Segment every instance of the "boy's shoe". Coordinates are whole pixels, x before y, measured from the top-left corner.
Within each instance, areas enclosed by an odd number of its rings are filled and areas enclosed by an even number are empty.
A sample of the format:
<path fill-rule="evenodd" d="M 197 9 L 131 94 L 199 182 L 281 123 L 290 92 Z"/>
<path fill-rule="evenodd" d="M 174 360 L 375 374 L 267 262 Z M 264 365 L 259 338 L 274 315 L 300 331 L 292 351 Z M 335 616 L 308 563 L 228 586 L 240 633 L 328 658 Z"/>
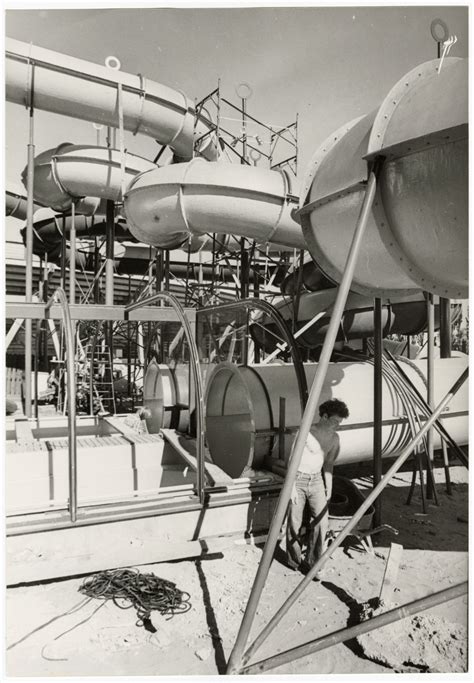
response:
<path fill-rule="evenodd" d="M 286 563 L 288 568 L 294 571 L 299 571 L 301 565 L 296 564 L 296 563 L 291 560 L 287 559 Z"/>

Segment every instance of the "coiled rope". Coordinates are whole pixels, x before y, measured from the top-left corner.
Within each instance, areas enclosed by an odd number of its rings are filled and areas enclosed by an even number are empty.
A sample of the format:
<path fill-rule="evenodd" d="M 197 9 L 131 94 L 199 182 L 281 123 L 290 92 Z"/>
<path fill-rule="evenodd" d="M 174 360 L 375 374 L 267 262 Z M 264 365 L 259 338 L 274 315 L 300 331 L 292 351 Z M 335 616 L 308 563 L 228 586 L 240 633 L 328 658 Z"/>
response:
<path fill-rule="evenodd" d="M 162 614 L 171 618 L 176 614 L 188 612 L 191 608 L 190 597 L 189 593 L 179 590 L 173 582 L 158 577 L 152 573 L 141 573 L 137 570 L 127 569 L 120 569 L 100 572 L 90 577 L 86 578 L 78 590 L 83 594 L 93 598 L 113 601 L 115 605 L 121 609 L 128 609 L 135 606 L 138 618 L 137 625 L 141 626 L 150 620 L 150 615 L 153 610 L 157 610 Z"/>

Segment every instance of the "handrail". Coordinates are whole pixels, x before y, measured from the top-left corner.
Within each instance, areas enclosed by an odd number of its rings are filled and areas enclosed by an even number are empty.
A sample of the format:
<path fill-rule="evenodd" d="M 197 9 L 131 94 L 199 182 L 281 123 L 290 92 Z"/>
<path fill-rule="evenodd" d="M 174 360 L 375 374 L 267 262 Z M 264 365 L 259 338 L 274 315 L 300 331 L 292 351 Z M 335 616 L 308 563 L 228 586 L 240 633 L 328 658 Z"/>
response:
<path fill-rule="evenodd" d="M 197 314 L 206 314 L 229 310 L 252 307 L 260 310 L 272 318 L 286 342 L 291 354 L 295 370 L 299 392 L 302 411 L 304 410 L 308 397 L 308 391 L 307 382 L 302 359 L 299 348 L 291 331 L 285 320 L 274 306 L 266 302 L 256 298 L 248 298 L 229 303 L 197 309 Z"/>
<path fill-rule="evenodd" d="M 204 504 L 205 493 L 204 489 L 205 485 L 204 452 L 204 409 L 203 386 L 199 362 L 199 356 L 197 346 L 190 325 L 183 308 L 177 298 L 167 292 L 159 292 L 147 298 L 132 303 L 125 307 L 125 317 L 127 317 L 129 312 L 149 305 L 157 301 L 163 300 L 169 302 L 175 311 L 184 329 L 189 346 L 190 352 L 190 359 L 195 386 L 196 402 L 197 471 L 197 486 L 200 503 Z"/>
<path fill-rule="evenodd" d="M 69 484 L 69 505 L 71 522 L 76 522 L 77 516 L 77 454 L 76 431 L 76 392 L 74 330 L 71 318 L 68 301 L 65 293 L 62 288 L 58 287 L 45 305 L 45 311 L 48 311 L 52 304 L 56 301 L 61 305 L 65 330 L 66 352 L 67 393 L 68 405 L 68 456 Z"/>

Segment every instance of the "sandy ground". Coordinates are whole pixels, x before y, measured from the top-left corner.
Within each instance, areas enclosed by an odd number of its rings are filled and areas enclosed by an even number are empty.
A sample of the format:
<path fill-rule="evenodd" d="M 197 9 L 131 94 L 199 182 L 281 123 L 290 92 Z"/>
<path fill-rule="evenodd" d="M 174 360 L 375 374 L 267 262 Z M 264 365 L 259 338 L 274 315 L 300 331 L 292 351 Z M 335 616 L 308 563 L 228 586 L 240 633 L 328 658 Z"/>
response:
<path fill-rule="evenodd" d="M 78 589 L 84 578 L 9 588 L 6 595 L 7 637 L 6 672 L 8 676 L 75 676 L 214 675 L 223 673 L 236 636 L 261 555 L 261 547 L 234 544 L 222 554 L 201 559 L 142 566 L 140 570 L 175 582 L 179 589 L 190 592 L 192 608 L 188 613 L 168 619 L 153 611 L 151 620 L 157 632 L 152 633 L 137 625 L 135 609 L 122 610 L 109 601 L 90 600 L 86 604 Z M 466 580 L 468 568 L 468 524 L 464 521 L 468 516 L 467 472 L 462 466 L 452 466 L 453 496 L 446 495 L 443 469 L 435 469 L 440 506 L 429 503 L 427 514 L 422 514 L 418 486 L 410 506 L 405 505 L 411 472 L 398 473 L 383 493 L 382 521 L 400 530 L 398 537 L 387 531 L 373 536 L 375 554 L 365 552 L 356 542 L 337 549 L 324 568 L 322 582 L 312 582 L 259 651 L 255 659 L 261 659 L 352 624 L 354 606 L 377 596 L 381 586 L 391 541 L 402 544 L 404 549 L 392 600 L 400 605 Z M 352 641 L 336 645 L 268 672 L 273 674 L 392 673 L 396 671 L 417 671 L 407 662 L 400 662 L 389 667 L 366 658 L 358 643 Z M 302 578 L 275 558 L 250 637 L 256 635 Z M 423 613 L 442 618 L 463 628 L 467 628 L 467 595 Z M 350 473 L 364 492 L 370 489 L 371 479 L 359 466 Z M 439 663 L 439 671 L 450 671 L 450 662 Z"/>

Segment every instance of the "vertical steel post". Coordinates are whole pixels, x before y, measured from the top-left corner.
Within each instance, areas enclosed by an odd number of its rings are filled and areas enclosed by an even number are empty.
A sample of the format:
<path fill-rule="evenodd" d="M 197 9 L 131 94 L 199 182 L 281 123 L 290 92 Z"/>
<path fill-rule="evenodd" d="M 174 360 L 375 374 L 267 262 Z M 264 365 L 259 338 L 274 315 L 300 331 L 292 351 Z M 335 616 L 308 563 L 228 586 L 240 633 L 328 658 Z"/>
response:
<path fill-rule="evenodd" d="M 247 299 L 249 294 L 249 255 L 245 247 L 245 238 L 241 238 L 241 248 L 240 253 L 241 267 L 240 269 L 241 285 L 240 293 L 241 299 Z M 247 366 L 248 363 L 248 332 L 249 326 L 248 322 L 249 318 L 249 312 L 247 307 L 245 314 L 246 320 L 245 329 L 242 344 L 242 363 Z"/>
<path fill-rule="evenodd" d="M 237 638 L 228 663 L 227 674 L 235 673 L 241 663 L 244 650 L 270 567 L 281 526 L 285 517 L 293 485 L 308 435 L 316 412 L 332 352 L 340 324 L 368 220 L 375 195 L 379 162 L 377 158 L 375 167 L 370 171 L 365 194 L 340 284 L 316 372 L 289 463 L 286 475 L 270 527 L 267 539 Z M 301 215 L 302 220 L 306 219 L 303 208 Z"/>
<path fill-rule="evenodd" d="M 60 288 L 66 291 L 66 256 L 67 252 L 66 235 L 66 217 L 63 212 L 62 219 L 61 249 L 60 277 Z"/>
<path fill-rule="evenodd" d="M 382 370 L 383 352 L 382 298 L 374 298 L 374 390 L 373 396 L 374 400 L 373 453 L 373 488 L 375 488 L 381 480 L 382 476 L 382 390 L 383 374 Z M 375 510 L 374 514 L 373 523 L 374 527 L 381 526 L 381 497 L 378 497 L 374 506 Z"/>
<path fill-rule="evenodd" d="M 170 285 L 170 254 L 169 250 L 164 251 L 165 260 L 165 264 L 164 268 L 165 272 L 165 291 L 169 293 Z"/>
<path fill-rule="evenodd" d="M 439 303 L 439 319 L 440 341 L 440 358 L 451 358 L 451 304 L 450 300 L 440 296 Z"/>
<path fill-rule="evenodd" d="M 106 280 L 105 303 L 108 306 L 113 306 L 114 302 L 114 256 L 115 210 L 114 202 L 110 200 L 107 200 L 106 205 L 106 259 L 105 272 Z"/>
<path fill-rule="evenodd" d="M 242 98 L 242 155 L 243 157 L 240 163 L 245 164 L 247 161 L 247 145 L 246 122 L 246 98 Z"/>
<path fill-rule="evenodd" d="M 450 358 L 452 342 L 451 337 L 452 332 L 451 325 L 451 304 L 450 300 L 440 296 L 439 303 L 439 318 L 440 340 L 440 358 Z M 443 463 L 445 474 L 446 490 L 448 495 L 452 495 L 452 489 L 450 477 L 449 462 L 446 440 L 442 439 L 441 446 L 442 444 Z"/>
<path fill-rule="evenodd" d="M 73 202 L 71 209 L 71 225 L 69 238 L 70 246 L 69 271 L 70 280 L 69 293 L 69 304 L 75 304 L 76 274 L 76 236 L 75 213 L 75 206 Z"/>
<path fill-rule="evenodd" d="M 428 358 L 427 363 L 427 402 L 431 410 L 434 408 L 434 347 L 435 324 L 434 313 L 434 299 L 433 294 L 427 292 L 427 298 L 426 302 L 427 310 L 427 332 L 428 336 L 427 349 Z M 427 457 L 432 464 L 434 457 L 433 429 L 429 429 L 427 437 L 427 446 L 428 450 Z M 427 498 L 430 499 L 433 497 L 433 486 L 429 475 L 427 478 Z"/>
<path fill-rule="evenodd" d="M 253 290 L 253 294 L 256 299 L 260 299 L 260 265 L 256 262 L 253 267 L 254 277 Z M 254 348 L 254 362 L 259 364 L 261 357 L 260 350 L 257 343 L 255 343 Z"/>
<path fill-rule="evenodd" d="M 106 306 L 114 306 L 114 250 L 115 228 L 115 206 L 113 200 L 107 200 L 106 205 L 106 253 L 105 276 L 106 281 L 105 302 Z M 113 322 L 109 320 L 104 323 L 105 327 L 105 337 L 108 350 L 110 363 L 106 374 L 111 387 L 113 382 Z"/>
<path fill-rule="evenodd" d="M 25 256 L 26 266 L 25 291 L 25 298 L 26 302 L 32 302 L 33 286 L 33 224 L 34 202 L 34 158 L 35 154 L 34 135 L 34 65 L 30 65 L 30 72 L 31 76 L 30 87 L 28 91 L 29 101 L 29 141 L 27 147 L 27 214 L 26 237 L 26 252 Z M 31 417 L 31 407 L 32 397 L 31 386 L 32 364 L 32 320 L 28 318 L 25 321 L 25 354 L 24 358 L 25 372 L 25 417 Z"/>
<path fill-rule="evenodd" d="M 132 392 L 132 374 L 131 351 L 131 325 L 130 321 L 127 316 L 126 328 L 127 330 L 127 344 L 126 348 L 127 358 L 127 393 L 129 397 Z M 127 305 L 131 304 L 131 276 L 129 273 L 128 278 L 128 288 Z"/>

